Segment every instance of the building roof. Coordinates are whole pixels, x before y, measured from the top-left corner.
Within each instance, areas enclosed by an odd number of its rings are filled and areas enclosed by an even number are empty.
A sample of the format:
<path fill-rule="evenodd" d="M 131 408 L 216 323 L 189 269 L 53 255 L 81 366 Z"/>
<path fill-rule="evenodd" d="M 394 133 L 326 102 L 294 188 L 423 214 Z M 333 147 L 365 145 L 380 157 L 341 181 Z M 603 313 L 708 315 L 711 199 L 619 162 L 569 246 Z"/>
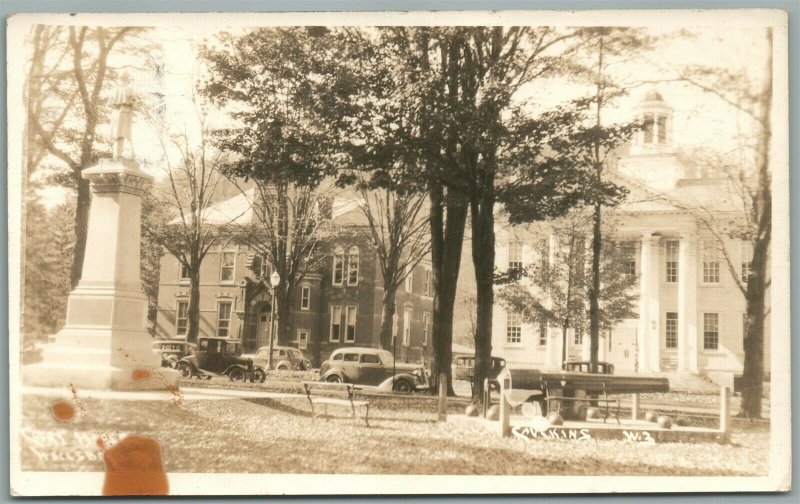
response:
<path fill-rule="evenodd" d="M 628 187 L 630 192 L 625 200 L 619 205 L 618 210 L 631 213 L 646 212 L 690 211 L 700 209 L 718 212 L 735 212 L 743 210 L 743 203 L 731 181 L 723 178 L 712 178 L 680 179 L 674 188 L 665 191 L 661 191 L 650 187 L 630 177 L 617 176 L 615 181 Z"/>
<path fill-rule="evenodd" d="M 218 226 L 231 224 L 244 225 L 252 223 L 254 218 L 253 208 L 257 197 L 255 188 L 251 188 L 230 198 L 209 206 L 203 213 L 203 221 L 209 224 Z M 364 201 L 356 193 L 344 191 L 334 199 L 332 206 L 332 218 L 339 225 L 359 226 L 369 224 L 359 207 Z M 171 220 L 170 224 L 180 224 L 183 220 L 179 216 Z"/>
<path fill-rule="evenodd" d="M 253 221 L 253 202 L 255 198 L 255 188 L 252 188 L 231 198 L 209 206 L 203 211 L 202 216 L 203 222 L 216 226 L 232 224 L 247 224 Z M 181 216 L 179 216 L 170 221 L 170 224 L 178 224 L 182 222 Z"/>
<path fill-rule="evenodd" d="M 665 101 L 660 93 L 656 89 L 652 89 L 647 92 L 641 102 L 655 102 L 653 101 L 663 102 Z"/>

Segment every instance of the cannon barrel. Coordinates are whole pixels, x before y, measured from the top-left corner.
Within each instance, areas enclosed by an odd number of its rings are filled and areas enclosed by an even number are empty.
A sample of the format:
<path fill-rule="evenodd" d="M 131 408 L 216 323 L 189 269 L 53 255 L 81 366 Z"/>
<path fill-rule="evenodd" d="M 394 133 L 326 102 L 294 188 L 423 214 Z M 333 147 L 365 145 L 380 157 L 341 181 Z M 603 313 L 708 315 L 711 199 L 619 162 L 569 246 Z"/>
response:
<path fill-rule="evenodd" d="M 564 371 L 546 372 L 534 369 L 510 369 L 512 388 L 517 389 L 532 390 L 537 389 L 545 391 L 549 389 L 582 390 L 589 394 L 663 393 L 669 391 L 669 382 L 667 378 L 646 376 L 597 374 Z"/>

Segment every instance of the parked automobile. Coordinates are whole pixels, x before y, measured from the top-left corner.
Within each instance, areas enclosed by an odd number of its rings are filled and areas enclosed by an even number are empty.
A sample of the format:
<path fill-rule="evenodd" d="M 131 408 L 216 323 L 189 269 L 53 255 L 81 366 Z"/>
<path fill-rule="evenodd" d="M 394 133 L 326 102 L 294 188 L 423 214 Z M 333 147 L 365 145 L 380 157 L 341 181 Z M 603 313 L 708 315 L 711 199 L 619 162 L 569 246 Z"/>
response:
<path fill-rule="evenodd" d="M 389 351 L 374 348 L 360 347 L 339 348 L 330 355 L 329 359 L 323 362 L 320 368 L 320 379 L 328 382 L 339 383 L 343 382 L 371 386 L 376 386 L 380 389 L 403 393 L 407 393 L 428 388 L 426 371 L 422 365 L 397 362 Z"/>
<path fill-rule="evenodd" d="M 266 378 L 266 372 L 261 368 L 253 365 L 252 359 L 241 357 L 241 342 L 224 338 L 200 337 L 198 341 L 197 348 L 194 354 L 182 358 L 178 363 L 178 368 L 183 378 L 190 378 L 194 376 L 201 379 L 209 379 L 214 376 L 228 376 L 231 381 L 243 381 L 264 382 Z"/>
<path fill-rule="evenodd" d="M 306 370 L 311 369 L 311 361 L 306 358 L 301 350 L 295 348 L 283 346 L 273 346 L 273 351 L 272 368 L 278 370 Z M 265 346 L 258 349 L 255 354 L 246 354 L 241 356 L 244 358 L 249 358 L 253 360 L 254 365 L 268 370 L 268 365 L 269 347 Z"/>
<path fill-rule="evenodd" d="M 158 340 L 153 342 L 153 352 L 159 354 L 162 360 L 161 363 L 162 367 L 168 367 L 173 369 L 177 368 L 180 359 L 195 352 L 196 346 L 194 343 L 190 343 L 184 340 Z"/>
<path fill-rule="evenodd" d="M 475 359 L 474 355 L 457 355 L 454 357 L 453 368 L 453 373 L 454 379 L 472 381 L 474 371 Z M 492 357 L 492 366 L 491 366 L 488 378 L 491 379 L 495 379 L 506 364 L 506 361 L 502 358 L 496 357 Z"/>
<path fill-rule="evenodd" d="M 590 361 L 568 361 L 565 366 L 566 371 L 581 372 L 590 373 Z M 614 374 L 614 367 L 612 363 L 602 361 L 598 361 L 598 374 Z"/>

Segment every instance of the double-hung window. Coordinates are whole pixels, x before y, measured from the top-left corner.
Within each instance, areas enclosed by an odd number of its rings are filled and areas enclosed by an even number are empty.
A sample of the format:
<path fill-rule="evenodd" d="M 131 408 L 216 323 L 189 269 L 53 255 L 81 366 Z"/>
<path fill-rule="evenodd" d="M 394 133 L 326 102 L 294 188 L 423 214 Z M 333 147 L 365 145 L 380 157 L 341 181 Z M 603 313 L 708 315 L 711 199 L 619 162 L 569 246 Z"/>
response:
<path fill-rule="evenodd" d="M 719 346 L 719 313 L 704 313 L 704 318 L 703 322 L 704 326 L 703 339 L 703 346 L 705 350 L 718 350 Z"/>
<path fill-rule="evenodd" d="M 674 349 L 678 348 L 678 313 L 674 312 L 666 312 L 665 337 L 665 346 L 669 349 Z"/>
<path fill-rule="evenodd" d="M 356 306 L 348 306 L 346 309 L 346 325 L 345 342 L 351 343 L 355 342 L 356 330 L 356 321 L 357 311 Z"/>
<path fill-rule="evenodd" d="M 507 315 L 506 338 L 506 343 L 511 344 L 516 344 L 521 343 L 522 325 L 522 319 L 520 314 L 516 312 L 509 312 Z"/>
<path fill-rule="evenodd" d="M 176 336 L 181 336 L 185 337 L 187 335 L 188 325 L 188 301 L 178 301 L 176 309 Z"/>
<path fill-rule="evenodd" d="M 413 268 L 409 265 L 406 269 L 407 274 L 405 280 L 405 291 L 411 293 L 413 289 L 414 276 L 414 272 Z"/>
<path fill-rule="evenodd" d="M 330 333 L 329 338 L 331 342 L 341 342 L 341 330 L 342 308 L 341 306 L 330 306 Z"/>
<path fill-rule="evenodd" d="M 179 281 L 182 282 L 188 282 L 190 279 L 190 274 L 189 267 L 181 262 L 179 260 L 179 267 L 180 271 L 179 275 Z"/>
<path fill-rule="evenodd" d="M 674 283 L 678 282 L 678 277 L 679 273 L 678 269 L 679 253 L 679 242 L 676 240 L 668 240 L 665 245 L 666 249 L 666 283 Z"/>
<path fill-rule="evenodd" d="M 720 283 L 720 265 L 715 244 L 713 240 L 704 242 L 703 253 L 703 283 Z"/>
<path fill-rule="evenodd" d="M 343 251 L 339 247 L 334 253 L 333 259 L 332 280 L 332 285 L 337 286 L 342 286 L 344 283 L 344 271 L 345 263 Z"/>
<path fill-rule="evenodd" d="M 745 241 L 741 242 L 741 282 L 745 285 L 748 283 L 749 277 L 752 271 L 752 264 L 753 250 L 752 243 Z"/>
<path fill-rule="evenodd" d="M 220 283 L 234 283 L 234 273 L 236 252 L 232 251 L 222 251 L 220 258 Z"/>
<path fill-rule="evenodd" d="M 516 241 L 508 242 L 508 270 L 518 270 L 522 269 L 523 265 L 523 247 L 522 243 Z"/>
<path fill-rule="evenodd" d="M 403 319 L 403 346 L 409 346 L 411 339 L 411 333 L 412 313 L 411 309 L 405 309 Z"/>
<path fill-rule="evenodd" d="M 229 301 L 220 301 L 218 304 L 217 329 L 217 336 L 226 338 L 230 336 L 230 327 L 232 307 L 232 303 Z"/>
<path fill-rule="evenodd" d="M 347 285 L 350 286 L 354 286 L 358 284 L 359 272 L 359 251 L 357 247 L 352 247 L 348 254 L 348 262 Z"/>

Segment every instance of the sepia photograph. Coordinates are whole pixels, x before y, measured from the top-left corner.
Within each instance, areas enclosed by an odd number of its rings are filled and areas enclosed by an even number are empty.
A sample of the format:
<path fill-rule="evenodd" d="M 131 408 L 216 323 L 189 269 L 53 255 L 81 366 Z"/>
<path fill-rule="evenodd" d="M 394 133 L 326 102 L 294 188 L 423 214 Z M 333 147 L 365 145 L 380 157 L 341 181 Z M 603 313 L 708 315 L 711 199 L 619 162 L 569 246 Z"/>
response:
<path fill-rule="evenodd" d="M 15 14 L 7 19 L 10 422 L 10 494 L 16 496 L 421 494 L 789 491 L 791 487 L 788 32 L 785 10 L 705 10 L 84 14 Z"/>

